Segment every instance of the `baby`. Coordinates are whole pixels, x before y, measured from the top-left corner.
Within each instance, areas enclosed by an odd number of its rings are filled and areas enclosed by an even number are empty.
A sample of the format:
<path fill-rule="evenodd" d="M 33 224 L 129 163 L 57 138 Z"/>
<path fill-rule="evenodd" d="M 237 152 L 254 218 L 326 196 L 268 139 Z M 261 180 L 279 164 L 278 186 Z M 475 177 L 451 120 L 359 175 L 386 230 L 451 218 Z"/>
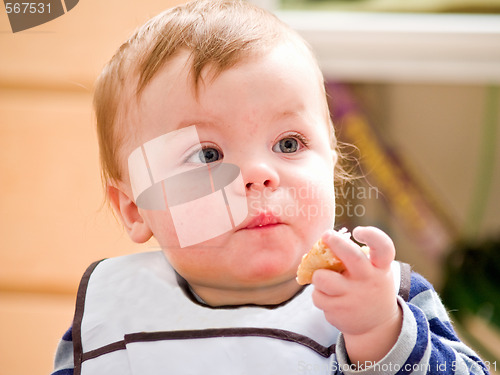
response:
<path fill-rule="evenodd" d="M 133 241 L 141 243 L 155 237 L 162 251 L 136 254 L 97 262 L 90 266 L 80 284 L 74 323 L 61 342 L 56 359 L 55 374 L 305 374 L 488 373 L 480 358 L 457 338 L 436 292 L 423 278 L 394 260 L 395 248 L 388 235 L 373 227 L 355 227 L 352 237 L 370 247 L 370 257 L 365 256 L 357 244 L 334 230 L 334 179 L 342 174 L 321 73 L 311 51 L 297 34 L 272 15 L 245 2 L 200 0 L 169 10 L 150 20 L 123 44 L 105 68 L 96 85 L 95 106 L 103 175 L 110 203 Z M 296 282 L 296 271 L 303 255 L 320 237 L 346 265 L 343 273 L 320 269 L 313 274 L 312 285 L 304 287 Z"/>

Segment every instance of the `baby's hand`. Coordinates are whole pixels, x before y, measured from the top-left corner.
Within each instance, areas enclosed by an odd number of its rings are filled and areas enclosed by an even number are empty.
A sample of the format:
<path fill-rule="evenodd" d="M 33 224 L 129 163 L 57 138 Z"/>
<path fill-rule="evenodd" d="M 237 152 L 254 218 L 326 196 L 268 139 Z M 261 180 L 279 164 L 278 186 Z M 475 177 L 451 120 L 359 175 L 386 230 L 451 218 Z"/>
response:
<path fill-rule="evenodd" d="M 353 237 L 358 241 L 367 245 L 370 249 L 370 257 L 366 256 L 357 244 L 334 231 L 328 231 L 322 236 L 323 240 L 342 261 L 347 269 L 341 273 L 322 269 L 315 271 L 312 281 L 315 288 L 313 295 L 313 303 L 324 312 L 326 319 L 343 333 L 347 351 L 353 364 L 369 361 L 375 362 L 383 358 L 393 346 L 397 339 L 401 328 L 402 314 L 397 302 L 397 298 L 391 268 L 391 264 L 395 256 L 394 244 L 387 234 L 374 227 L 356 227 L 353 232 Z"/>

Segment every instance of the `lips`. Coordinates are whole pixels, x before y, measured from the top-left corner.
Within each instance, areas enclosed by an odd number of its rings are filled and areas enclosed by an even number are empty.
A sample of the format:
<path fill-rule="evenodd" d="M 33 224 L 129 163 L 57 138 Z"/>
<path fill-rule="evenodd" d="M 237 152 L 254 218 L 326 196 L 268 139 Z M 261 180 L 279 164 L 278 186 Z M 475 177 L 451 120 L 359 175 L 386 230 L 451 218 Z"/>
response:
<path fill-rule="evenodd" d="M 241 229 L 254 229 L 265 228 L 279 224 L 282 224 L 281 220 L 271 212 L 266 211 L 262 211 L 256 215 L 252 216 L 250 220 L 246 223 L 244 223 Z"/>

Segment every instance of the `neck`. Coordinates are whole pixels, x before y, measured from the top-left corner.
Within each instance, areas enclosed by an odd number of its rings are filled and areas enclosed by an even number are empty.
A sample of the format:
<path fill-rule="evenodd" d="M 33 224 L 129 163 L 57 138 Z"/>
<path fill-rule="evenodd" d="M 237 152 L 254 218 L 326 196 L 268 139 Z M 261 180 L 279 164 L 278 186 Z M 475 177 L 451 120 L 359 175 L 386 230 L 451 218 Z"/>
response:
<path fill-rule="evenodd" d="M 227 289 L 214 288 L 209 286 L 201 285 L 194 285 L 190 284 L 192 291 L 207 304 L 214 307 L 229 305 L 243 305 L 247 304 L 264 305 L 276 305 L 286 301 L 291 298 L 300 291 L 302 287 L 294 279 L 276 285 L 253 288 Z"/>

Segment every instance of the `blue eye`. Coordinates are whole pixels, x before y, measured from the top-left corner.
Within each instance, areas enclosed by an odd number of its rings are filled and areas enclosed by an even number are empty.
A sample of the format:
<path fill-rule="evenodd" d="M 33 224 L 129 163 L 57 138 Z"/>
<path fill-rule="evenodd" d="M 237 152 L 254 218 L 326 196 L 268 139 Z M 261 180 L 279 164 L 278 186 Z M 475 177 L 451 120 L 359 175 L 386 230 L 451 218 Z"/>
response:
<path fill-rule="evenodd" d="M 193 163 L 197 164 L 202 163 L 207 164 L 216 162 L 222 159 L 223 156 L 222 151 L 214 147 L 206 146 L 201 149 L 194 151 L 186 160 L 187 163 Z"/>
<path fill-rule="evenodd" d="M 212 163 L 216 161 L 220 160 L 221 157 L 219 151 L 214 148 L 211 147 L 200 150 L 198 154 L 201 161 L 208 164 L 208 163 Z"/>
<path fill-rule="evenodd" d="M 281 140 L 278 143 L 279 148 L 282 153 L 292 153 L 297 151 L 299 147 L 299 145 L 298 141 L 294 138 L 285 138 Z"/>
<path fill-rule="evenodd" d="M 307 147 L 308 143 L 304 136 L 298 133 L 294 133 L 284 137 L 274 144 L 272 150 L 277 153 L 284 153 L 289 154 L 296 153 L 302 150 L 303 147 Z"/>

